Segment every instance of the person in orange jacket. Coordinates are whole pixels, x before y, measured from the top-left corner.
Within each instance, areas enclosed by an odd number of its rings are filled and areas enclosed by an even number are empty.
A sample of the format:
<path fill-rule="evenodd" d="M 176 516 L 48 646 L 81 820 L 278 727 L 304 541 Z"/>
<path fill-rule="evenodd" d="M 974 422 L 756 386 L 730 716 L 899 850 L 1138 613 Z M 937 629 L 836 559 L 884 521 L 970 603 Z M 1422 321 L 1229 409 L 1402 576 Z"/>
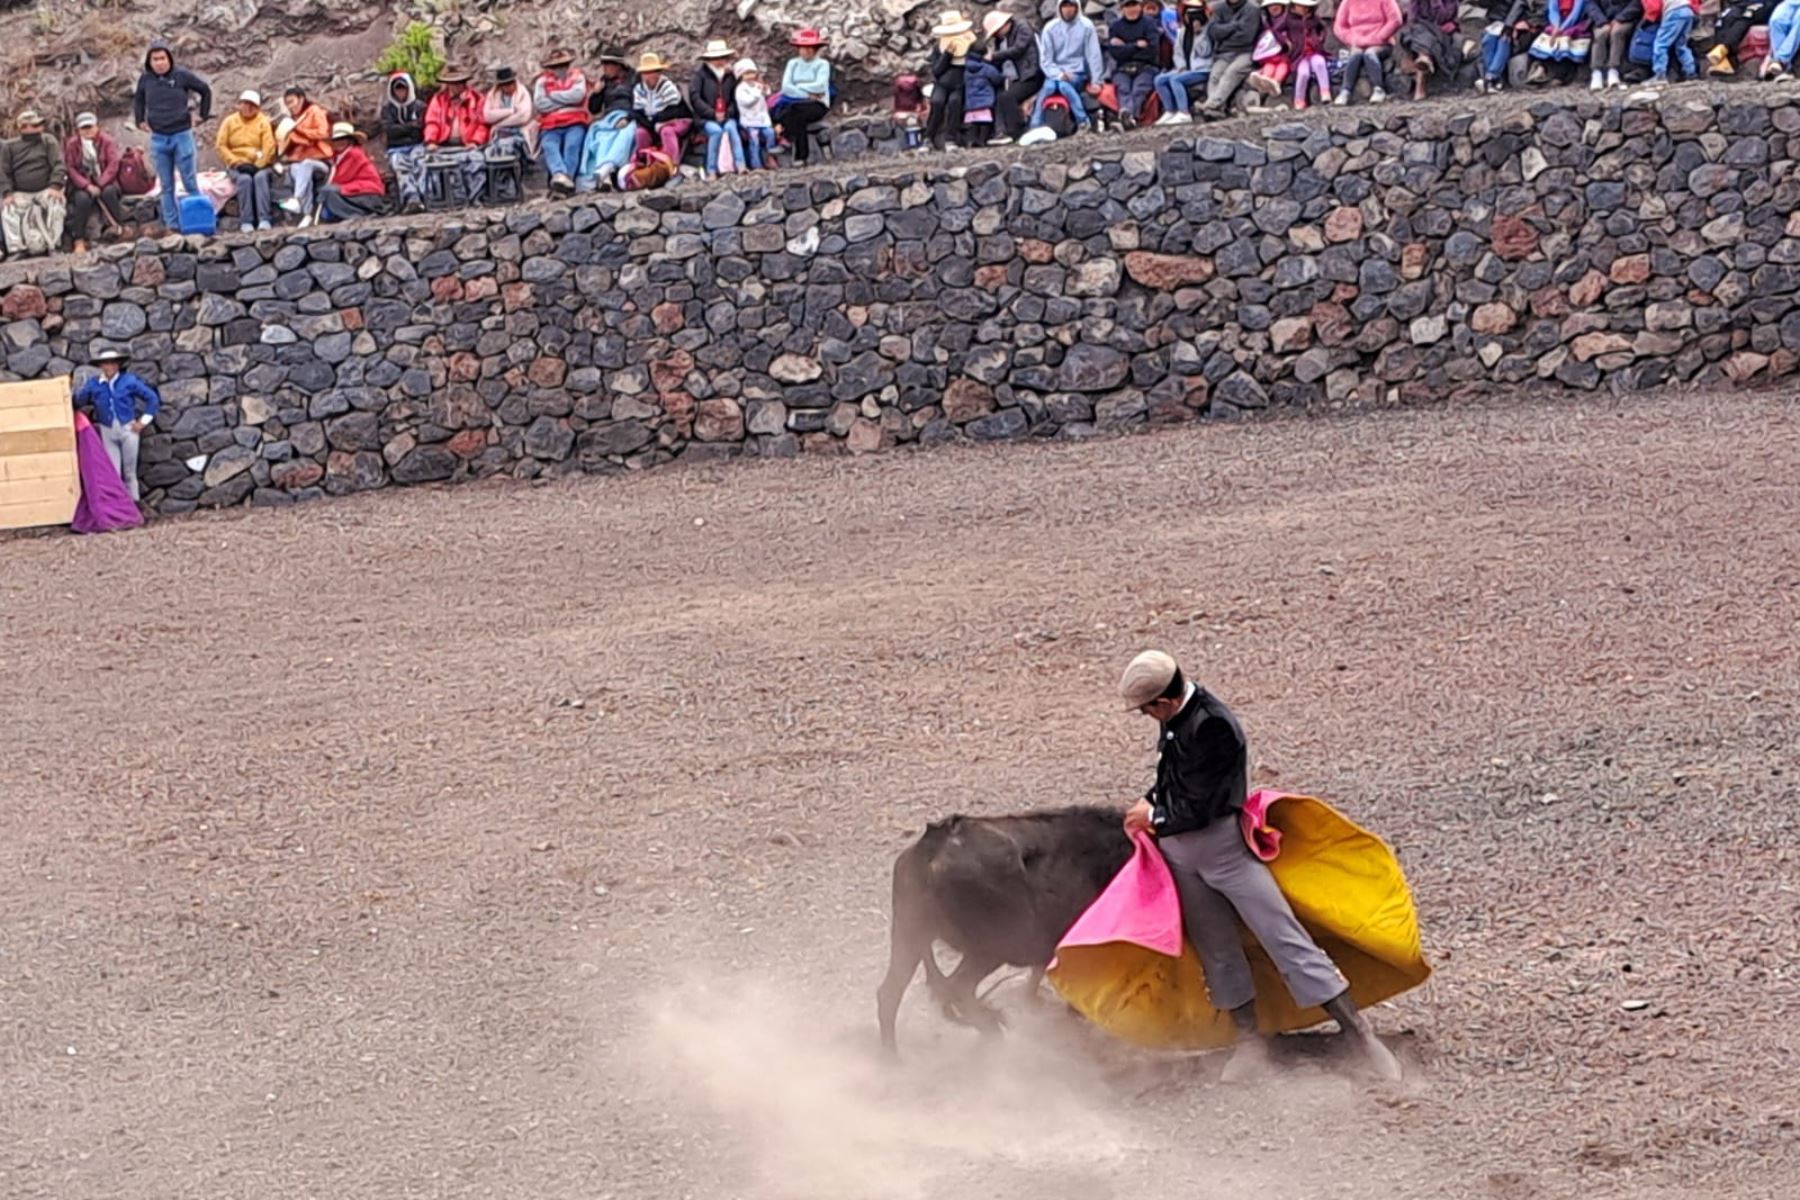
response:
<path fill-rule="evenodd" d="M 293 198 L 283 206 L 299 215 L 302 228 L 314 223 L 317 209 L 317 190 L 328 176 L 333 155 L 328 114 L 322 106 L 312 102 L 302 88 L 296 86 L 286 89 L 283 102 L 288 116 L 285 134 L 280 135 L 282 160 L 292 180 Z"/>
<path fill-rule="evenodd" d="M 451 158 L 456 161 L 464 179 L 467 199 L 473 203 L 481 195 L 485 179 L 483 147 L 489 142 L 490 131 L 483 117 L 484 96 L 470 85 L 470 75 L 466 69 L 452 65 L 444 67 L 438 76 L 439 90 L 427 104 L 424 120 L 424 141 L 427 157 L 431 159 Z"/>
<path fill-rule="evenodd" d="M 328 223 L 381 214 L 386 210 L 385 183 L 362 145 L 368 138 L 348 122 L 338 122 L 330 129 L 336 153 L 329 182 L 321 189 L 320 222 Z"/>

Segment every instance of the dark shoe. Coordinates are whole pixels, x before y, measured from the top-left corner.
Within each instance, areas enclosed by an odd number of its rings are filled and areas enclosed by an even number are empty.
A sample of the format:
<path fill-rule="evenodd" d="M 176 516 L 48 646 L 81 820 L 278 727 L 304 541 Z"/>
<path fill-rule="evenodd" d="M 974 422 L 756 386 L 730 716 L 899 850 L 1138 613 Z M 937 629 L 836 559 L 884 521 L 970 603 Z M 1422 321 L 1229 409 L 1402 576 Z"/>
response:
<path fill-rule="evenodd" d="M 1337 1022 L 1341 1031 L 1356 1047 L 1364 1060 L 1364 1064 L 1377 1078 L 1390 1082 L 1399 1082 L 1404 1076 L 1399 1062 L 1375 1034 L 1367 1019 L 1346 992 L 1323 1006 L 1325 1012 Z"/>
<path fill-rule="evenodd" d="M 1231 1011 L 1230 1015 L 1238 1032 L 1237 1042 L 1221 1073 L 1221 1083 L 1232 1084 L 1252 1082 L 1266 1075 L 1272 1067 L 1268 1041 L 1258 1029 L 1253 1001 Z"/>

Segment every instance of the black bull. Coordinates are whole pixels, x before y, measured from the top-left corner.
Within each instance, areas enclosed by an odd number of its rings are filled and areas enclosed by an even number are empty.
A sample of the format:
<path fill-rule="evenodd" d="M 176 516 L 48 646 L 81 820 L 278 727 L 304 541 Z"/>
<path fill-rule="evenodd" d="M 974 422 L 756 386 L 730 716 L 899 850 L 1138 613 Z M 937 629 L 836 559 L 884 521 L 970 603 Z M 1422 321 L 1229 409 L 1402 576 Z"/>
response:
<path fill-rule="evenodd" d="M 1128 860 L 1132 851 L 1118 811 L 1092 807 L 1074 807 L 992 818 L 956 816 L 930 824 L 920 838 L 897 857 L 893 871 L 891 945 L 888 970 L 877 996 L 883 1046 L 895 1049 L 895 1018 L 902 998 L 921 964 L 929 987 L 947 1018 L 990 1031 L 999 1028 L 999 1016 L 979 1000 L 976 987 L 992 972 L 1005 965 L 1032 967 L 1034 983 L 1041 978 L 1063 934 Z M 960 963 L 947 978 L 938 968 L 932 945 L 940 940 L 961 954 Z"/>

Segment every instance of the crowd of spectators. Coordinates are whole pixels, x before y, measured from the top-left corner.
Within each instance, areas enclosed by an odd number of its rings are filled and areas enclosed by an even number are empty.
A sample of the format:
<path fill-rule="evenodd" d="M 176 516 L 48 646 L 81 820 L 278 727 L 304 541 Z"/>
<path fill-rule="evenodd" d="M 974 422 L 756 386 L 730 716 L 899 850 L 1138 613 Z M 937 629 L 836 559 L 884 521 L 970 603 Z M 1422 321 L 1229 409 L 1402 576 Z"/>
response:
<path fill-rule="evenodd" d="M 17 114 L 17 137 L 0 145 L 0 225 L 8 255 L 42 254 L 124 234 L 128 197 L 154 195 L 162 227 L 191 232 L 190 206 L 209 230 L 211 214 L 230 208 L 241 231 L 346 220 L 386 212 L 523 199 L 527 170 L 541 169 L 549 195 L 663 186 L 687 171 L 709 177 L 810 161 L 839 91 L 822 33 L 807 27 L 792 35 L 793 57 L 770 79 L 722 38 L 707 39 L 683 86 L 680 67 L 656 53 L 601 52 L 586 70 L 568 47 L 552 48 L 530 80 L 502 65 L 483 78 L 459 64 L 441 68 L 428 95 L 404 72 L 385 79 L 375 125 L 361 129 L 293 86 L 271 111 L 255 89 L 241 92 L 212 139 L 220 169 L 200 171 L 198 134 L 213 120 L 214 94 L 206 79 L 178 64 L 169 42 L 151 42 L 132 100 L 132 122 L 148 150 L 126 149 L 87 112 L 59 143 L 36 110 Z M 1062 0 L 1041 30 L 1013 11 L 995 10 L 977 20 L 956 9 L 937 15 L 930 60 L 894 81 L 894 116 L 916 149 L 1040 142 L 1090 129 L 1190 122 L 1275 103 L 1382 103 L 1401 80 L 1415 99 L 1469 76 L 1478 91 L 1587 81 L 1594 90 L 1698 76 L 1694 0 L 1311 0 L 1121 0 L 1097 21 L 1075 0 Z M 1718 15 L 1703 53 L 1706 72 L 1728 76 L 1756 58 L 1763 78 L 1788 78 L 1800 49 L 1800 0 L 1732 0 Z M 372 158 L 364 145 L 378 134 L 382 153 Z"/>

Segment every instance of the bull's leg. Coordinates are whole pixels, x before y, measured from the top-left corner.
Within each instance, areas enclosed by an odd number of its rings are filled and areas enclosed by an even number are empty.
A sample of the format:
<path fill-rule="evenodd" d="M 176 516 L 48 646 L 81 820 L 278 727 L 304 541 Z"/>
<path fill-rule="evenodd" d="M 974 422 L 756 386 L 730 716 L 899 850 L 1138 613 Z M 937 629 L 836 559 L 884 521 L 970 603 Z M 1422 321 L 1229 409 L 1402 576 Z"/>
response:
<path fill-rule="evenodd" d="M 890 960 L 886 974 L 878 989 L 878 1018 L 883 1049 L 890 1055 L 897 1055 L 896 1020 L 899 1006 L 923 958 L 927 960 L 927 977 L 936 976 L 935 963 L 929 963 L 930 951 L 929 940 L 921 937 L 897 916 L 891 929 Z"/>
<path fill-rule="evenodd" d="M 999 1013 L 976 996 L 979 983 L 1000 966 L 998 960 L 966 955 L 945 981 L 945 993 L 955 1010 L 952 1018 L 990 1035 L 1000 1033 L 1003 1023 Z"/>

